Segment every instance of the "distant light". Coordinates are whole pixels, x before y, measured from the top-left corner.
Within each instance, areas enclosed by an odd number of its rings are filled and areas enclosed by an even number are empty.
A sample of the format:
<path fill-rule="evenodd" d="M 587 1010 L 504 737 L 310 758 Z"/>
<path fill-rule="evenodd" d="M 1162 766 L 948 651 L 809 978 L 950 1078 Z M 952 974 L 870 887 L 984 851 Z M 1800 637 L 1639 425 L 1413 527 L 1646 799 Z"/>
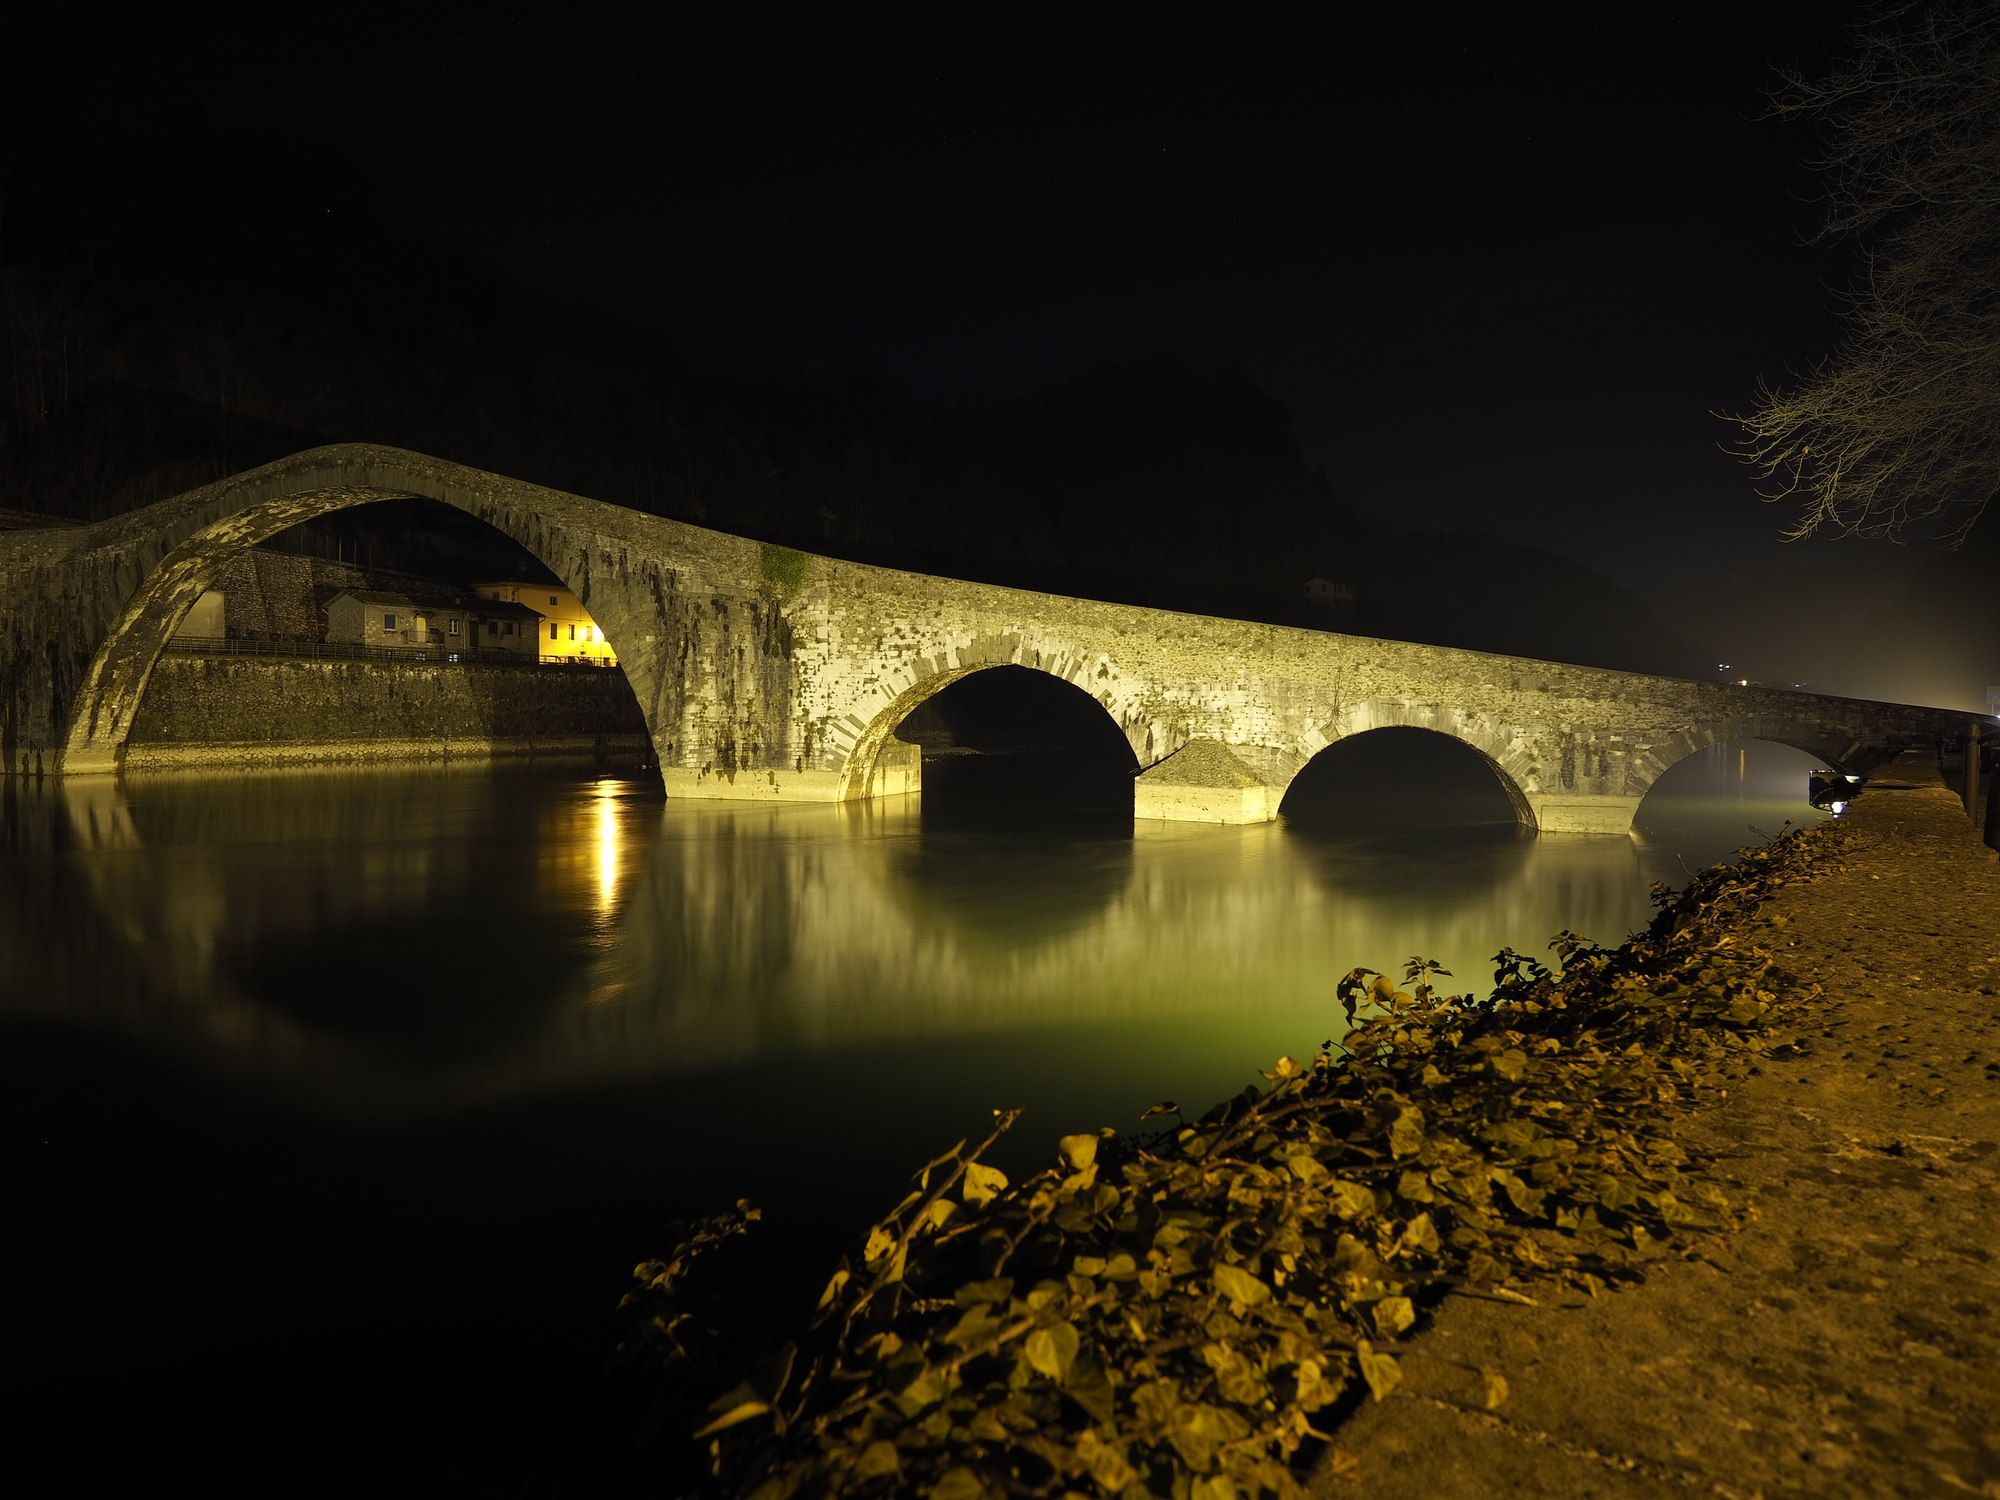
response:
<path fill-rule="evenodd" d="M 1748 686 L 1748 679 L 1739 679 L 1739 685 Z"/>
<path fill-rule="evenodd" d="M 1845 801 L 1835 801 L 1830 804 L 1830 809 L 1833 815 L 1837 817 L 1843 813 L 1846 805 Z"/>

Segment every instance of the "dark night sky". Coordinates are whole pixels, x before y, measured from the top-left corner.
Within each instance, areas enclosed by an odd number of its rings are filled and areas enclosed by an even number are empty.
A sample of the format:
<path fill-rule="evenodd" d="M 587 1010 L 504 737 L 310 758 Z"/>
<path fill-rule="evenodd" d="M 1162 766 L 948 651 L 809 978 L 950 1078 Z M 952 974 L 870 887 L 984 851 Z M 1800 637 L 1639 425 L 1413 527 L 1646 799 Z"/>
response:
<path fill-rule="evenodd" d="M 1827 352 L 1833 335 L 1826 281 L 1844 272 L 1840 254 L 1806 248 L 1809 135 L 1757 118 L 1778 62 L 1817 68 L 1843 38 L 1845 7 L 1799 4 L 1338 12 L 1325 7 L 955 7 L 789 11 L 742 6 L 627 12 L 359 9 L 265 10 L 210 24 L 162 10 L 121 19 L 75 7 L 0 23 L 0 83 L 34 89 L 81 119 L 135 125 L 198 102 L 219 126 L 286 128 L 334 143 L 381 179 L 397 214 L 433 238 L 499 262 L 528 287 L 605 304 L 669 330 L 699 363 L 729 367 L 768 345 L 814 370 L 863 357 L 931 391 L 1017 391 L 1102 358 L 1160 352 L 1242 364 L 1290 403 L 1309 457 L 1364 508 L 1414 525 L 1470 525 L 1564 551 L 1629 582 L 1782 562 L 1773 510 L 1756 504 L 1710 410 L 1745 405 L 1759 374 L 1778 376 Z"/>

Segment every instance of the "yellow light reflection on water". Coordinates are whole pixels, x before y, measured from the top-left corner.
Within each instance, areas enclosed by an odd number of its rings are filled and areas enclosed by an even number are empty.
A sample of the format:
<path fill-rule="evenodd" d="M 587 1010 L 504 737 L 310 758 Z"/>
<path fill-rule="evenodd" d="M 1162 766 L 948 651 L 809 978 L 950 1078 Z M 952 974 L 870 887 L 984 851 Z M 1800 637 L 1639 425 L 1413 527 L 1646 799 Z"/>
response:
<path fill-rule="evenodd" d="M 595 782 L 595 841 L 596 907 L 599 916 L 607 921 L 615 914 L 619 879 L 622 865 L 622 831 L 617 798 L 621 784 L 608 779 Z"/>

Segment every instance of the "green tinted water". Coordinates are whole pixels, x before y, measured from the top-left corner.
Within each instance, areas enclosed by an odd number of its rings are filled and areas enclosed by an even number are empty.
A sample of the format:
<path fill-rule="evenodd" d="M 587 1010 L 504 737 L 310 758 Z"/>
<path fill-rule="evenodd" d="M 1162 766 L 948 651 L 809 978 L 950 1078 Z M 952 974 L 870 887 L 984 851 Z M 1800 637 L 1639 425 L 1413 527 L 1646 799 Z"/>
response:
<path fill-rule="evenodd" d="M 7 788 L 0 896 L 0 1069 L 15 1206 L 4 1304 L 7 1382 L 34 1395 L 49 1431 L 70 1431 L 143 1375 L 169 1447 L 225 1408 L 294 1449 L 338 1426 L 362 1452 L 434 1444 L 418 1466 L 471 1466 L 483 1484 L 535 1488 L 584 1448 L 624 1441 L 599 1431 L 597 1371 L 616 1331 L 607 1313 L 632 1262 L 665 1246 L 669 1219 L 750 1195 L 769 1207 L 763 1265 L 774 1288 L 812 1281 L 920 1162 L 1010 1104 L 1029 1110 L 1001 1165 L 1032 1166 L 1057 1134 L 1107 1124 L 1128 1129 L 1158 1099 L 1203 1107 L 1335 1032 L 1334 981 L 1349 968 L 1429 955 L 1480 987 L 1501 944 L 1536 950 L 1559 928 L 1614 942 L 1648 917 L 1647 886 L 1801 816 L 1804 764 L 1725 763 L 1734 748 L 1692 762 L 1646 806 L 1636 838 L 1531 838 L 1494 824 L 1318 833 L 1292 822 L 1237 829 L 1065 819 L 926 819 L 913 800 L 849 808 L 672 802 L 646 781 L 447 774 L 270 777 Z M 517 1440 L 527 1411 L 546 1432 L 513 1457 L 493 1450 Z"/>

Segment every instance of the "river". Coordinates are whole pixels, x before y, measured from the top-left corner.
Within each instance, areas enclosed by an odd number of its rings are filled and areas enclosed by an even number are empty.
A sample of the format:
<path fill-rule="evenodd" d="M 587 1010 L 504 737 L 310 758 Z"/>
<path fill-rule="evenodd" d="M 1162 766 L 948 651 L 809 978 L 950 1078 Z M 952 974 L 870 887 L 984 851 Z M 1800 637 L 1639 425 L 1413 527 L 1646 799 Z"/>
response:
<path fill-rule="evenodd" d="M 1648 889 L 1810 811 L 1797 751 L 1721 746 L 1680 766 L 1644 805 L 1634 838 L 1532 838 L 1417 781 L 1362 799 L 1383 815 L 1222 828 L 950 805 L 948 767 L 928 800 L 797 807 L 667 800 L 647 778 L 451 770 L 6 784 L 0 795 L 0 1055 L 11 1205 L 1 1368 L 30 1442 L 97 1472 L 201 1470 L 295 1493 L 409 1475 L 428 1493 L 574 1494 L 617 1490 L 628 1448 L 633 1392 L 600 1376 L 629 1266 L 668 1245 L 670 1220 L 750 1196 L 768 1209 L 749 1263 L 778 1300 L 818 1277 L 917 1165 L 1011 1104 L 1028 1113 L 997 1159 L 1014 1172 L 1040 1163 L 1055 1135 L 1105 1125 L 1126 1129 L 1156 1100 L 1206 1108 L 1285 1052 L 1304 1055 L 1338 1030 L 1332 985 L 1345 970 L 1431 956 L 1480 989 L 1502 944 L 1536 952 L 1560 928 L 1615 942 L 1648 916 Z"/>

